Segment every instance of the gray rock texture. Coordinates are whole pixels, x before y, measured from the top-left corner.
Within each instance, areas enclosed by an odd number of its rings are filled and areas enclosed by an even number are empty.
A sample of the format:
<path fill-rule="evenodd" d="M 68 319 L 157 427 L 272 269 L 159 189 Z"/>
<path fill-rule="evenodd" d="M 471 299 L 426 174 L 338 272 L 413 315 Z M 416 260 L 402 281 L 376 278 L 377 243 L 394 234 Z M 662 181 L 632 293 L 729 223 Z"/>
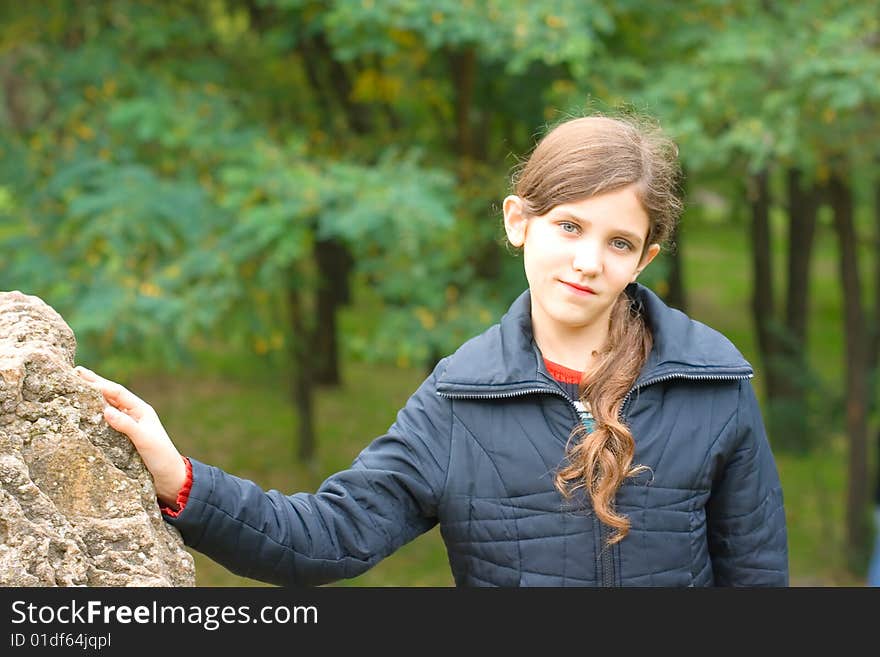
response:
<path fill-rule="evenodd" d="M 127 438 L 109 427 L 102 417 L 103 399 L 100 393 L 76 375 L 73 369 L 76 344 L 74 333 L 58 313 L 37 297 L 15 292 L 0 292 L 0 586 L 194 586 L 195 578 L 194 563 L 176 530 L 162 520 L 151 476 Z"/>

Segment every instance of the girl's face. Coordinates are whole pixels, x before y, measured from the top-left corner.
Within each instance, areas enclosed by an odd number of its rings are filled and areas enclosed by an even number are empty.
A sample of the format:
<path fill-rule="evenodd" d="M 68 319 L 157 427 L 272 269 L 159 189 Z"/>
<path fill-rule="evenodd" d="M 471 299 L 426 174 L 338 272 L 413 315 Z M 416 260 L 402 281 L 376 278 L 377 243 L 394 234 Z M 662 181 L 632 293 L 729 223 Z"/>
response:
<path fill-rule="evenodd" d="M 525 271 L 531 292 L 533 324 L 536 332 L 540 329 L 566 333 L 592 327 L 606 326 L 614 303 L 626 285 L 634 281 L 660 250 L 659 245 L 653 244 L 644 249 L 649 227 L 649 219 L 632 186 L 557 206 L 542 216 L 525 217 L 522 199 L 509 195 L 504 202 L 505 227 L 509 241 L 516 247 L 523 247 Z"/>

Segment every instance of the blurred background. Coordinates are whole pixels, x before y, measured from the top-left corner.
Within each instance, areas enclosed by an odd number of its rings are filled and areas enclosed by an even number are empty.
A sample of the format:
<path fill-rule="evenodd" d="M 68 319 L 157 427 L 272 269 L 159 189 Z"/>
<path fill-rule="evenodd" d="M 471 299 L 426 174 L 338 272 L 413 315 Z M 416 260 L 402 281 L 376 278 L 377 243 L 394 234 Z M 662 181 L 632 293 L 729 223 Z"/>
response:
<path fill-rule="evenodd" d="M 78 336 L 77 362 L 128 386 L 154 406 L 182 452 L 284 492 L 312 491 L 391 424 L 398 410 L 439 358 L 493 323 L 526 286 L 521 260 L 504 247 L 500 208 L 512 170 L 553 122 L 591 112 L 631 111 L 655 117 L 680 145 L 687 205 L 675 242 L 641 278 L 671 304 L 726 334 L 749 359 L 783 484 L 789 529 L 792 584 L 799 586 L 864 586 L 875 534 L 872 518 L 878 487 L 878 346 L 880 342 L 880 15 L 874 2 L 842 1 L 431 0 L 106 0 L 1 1 L 0 6 L 0 289 L 36 294 L 62 314 Z M 453 582 L 436 528 L 358 578 L 337 585 L 447 586 Z M 195 554 L 200 586 L 256 585 Z"/>

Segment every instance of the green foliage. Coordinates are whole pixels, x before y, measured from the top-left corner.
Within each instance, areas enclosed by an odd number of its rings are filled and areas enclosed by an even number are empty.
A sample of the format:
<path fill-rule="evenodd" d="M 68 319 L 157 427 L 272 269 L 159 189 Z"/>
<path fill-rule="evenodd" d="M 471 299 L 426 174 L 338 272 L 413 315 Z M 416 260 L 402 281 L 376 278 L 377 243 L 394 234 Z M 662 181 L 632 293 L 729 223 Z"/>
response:
<path fill-rule="evenodd" d="M 485 64 L 500 63 L 507 74 L 522 75 L 534 61 L 548 65 L 567 64 L 577 76 L 585 73 L 597 47 L 601 45 L 600 36 L 614 31 L 614 23 L 610 12 L 599 2 L 580 2 L 576 0 L 556 0 L 552 2 L 539 2 L 490 0 L 486 2 L 442 0 L 432 3 L 428 11 L 422 3 L 405 0 L 375 2 L 337 1 L 324 18 L 323 24 L 340 58 L 351 59 L 369 53 L 388 57 L 408 52 L 415 46 L 432 51 L 476 48 Z"/>
<path fill-rule="evenodd" d="M 194 67 L 172 62 L 171 52 L 197 51 L 202 75 L 231 73 L 235 63 L 221 54 L 208 66 L 206 47 L 216 48 L 230 33 L 185 37 L 202 18 L 194 8 L 179 8 L 146 17 L 136 3 L 120 11 L 85 15 L 64 31 L 18 48 L 33 79 L 15 79 L 34 99 L 32 111 L 46 110 L 48 120 L 3 131 L 3 149 L 19 156 L 3 170 L 4 214 L 14 218 L 2 235 L 5 246 L 18 255 L 3 265 L 4 286 L 40 295 L 61 311 L 79 336 L 81 357 L 92 358 L 109 350 L 127 353 L 135 360 L 155 345 L 170 362 L 181 357 L 193 339 L 223 324 L 233 342 L 257 342 L 284 329 L 283 292 L 288 285 L 315 286 L 308 267 L 315 238 L 336 237 L 356 251 L 359 265 L 396 306 L 404 296 L 397 281 L 409 275 L 441 285 L 448 258 L 431 259 L 455 222 L 453 177 L 442 170 L 423 167 L 418 149 L 403 152 L 393 146 L 379 150 L 373 163 L 322 153 L 309 142 L 309 135 L 287 127 L 281 132 L 248 96 L 245 81 L 223 87 L 191 75 Z M 93 37 L 70 49 L 68 41 L 82 29 Z M 242 322 L 230 317 L 249 308 L 249 320 Z M 60 67 L 52 64 L 63 51 Z M 283 341 L 270 340 L 279 349 Z"/>
<path fill-rule="evenodd" d="M 373 357 L 429 360 L 487 324 L 524 285 L 515 265 L 486 263 L 486 254 L 498 250 L 498 204 L 513 154 L 526 154 L 542 124 L 589 107 L 627 105 L 658 115 L 679 140 L 692 188 L 713 188 L 722 195 L 741 194 L 738 179 L 769 164 L 798 165 L 819 179 L 833 167 L 862 165 L 876 156 L 877 18 L 868 3 L 818 2 L 772 5 L 711 0 L 689 3 L 586 2 L 444 2 L 272 0 L 150 4 L 129 0 L 80 8 L 58 1 L 4 9 L 3 128 L 0 132 L 0 240 L 8 255 L 0 266 L 3 284 L 43 295 L 70 318 L 87 354 L 124 350 L 134 358 L 158 335 L 169 359 L 181 358 L 193 341 L 220 331 L 233 342 L 281 346 L 285 342 L 284 291 L 289 284 L 313 294 L 317 281 L 311 253 L 316 240 L 332 236 L 347 245 L 386 322 L 375 325 Z M 662 290 L 668 273 L 660 261 L 646 280 Z"/>
<path fill-rule="evenodd" d="M 827 179 L 829 170 L 842 155 L 863 161 L 874 156 L 870 135 L 877 135 L 877 122 L 872 119 L 878 104 L 878 18 L 869 3 L 825 2 L 782 3 L 769 8 L 753 3 L 697 2 L 684 16 L 685 28 L 666 33 L 673 45 L 685 48 L 679 57 L 671 58 L 645 88 L 641 97 L 669 122 L 671 129 L 680 136 L 684 161 L 691 172 L 705 170 L 729 172 L 729 164 L 737 161 L 744 171 L 757 171 L 773 164 L 798 165 L 812 178 Z"/>

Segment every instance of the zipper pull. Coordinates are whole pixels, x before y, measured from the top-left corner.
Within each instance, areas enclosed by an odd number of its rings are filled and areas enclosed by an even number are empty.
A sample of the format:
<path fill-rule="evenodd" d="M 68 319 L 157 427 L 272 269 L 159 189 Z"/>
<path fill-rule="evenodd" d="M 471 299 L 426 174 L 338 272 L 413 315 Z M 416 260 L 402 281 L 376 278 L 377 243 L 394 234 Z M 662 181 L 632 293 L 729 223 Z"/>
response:
<path fill-rule="evenodd" d="M 595 429 L 595 422 L 589 404 L 585 404 L 579 400 L 572 402 L 583 425 L 589 434 Z"/>

